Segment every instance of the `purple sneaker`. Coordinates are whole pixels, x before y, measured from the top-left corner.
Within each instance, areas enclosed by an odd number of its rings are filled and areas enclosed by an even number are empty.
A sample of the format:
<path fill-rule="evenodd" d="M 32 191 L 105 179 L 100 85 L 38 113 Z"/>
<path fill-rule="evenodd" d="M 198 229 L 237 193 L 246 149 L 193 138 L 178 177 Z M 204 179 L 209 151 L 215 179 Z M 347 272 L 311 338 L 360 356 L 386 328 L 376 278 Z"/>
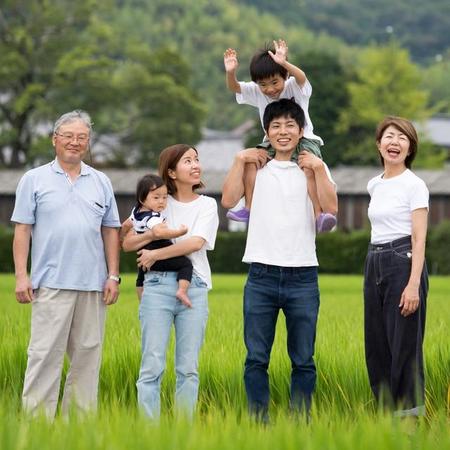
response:
<path fill-rule="evenodd" d="M 235 211 L 231 210 L 227 212 L 226 216 L 228 219 L 240 222 L 245 222 L 246 224 L 249 220 L 250 210 L 245 207 Z"/>
<path fill-rule="evenodd" d="M 316 228 L 317 232 L 322 233 L 331 231 L 336 224 L 337 222 L 336 218 L 334 215 L 327 213 L 321 213 L 317 219 L 316 222 Z"/>

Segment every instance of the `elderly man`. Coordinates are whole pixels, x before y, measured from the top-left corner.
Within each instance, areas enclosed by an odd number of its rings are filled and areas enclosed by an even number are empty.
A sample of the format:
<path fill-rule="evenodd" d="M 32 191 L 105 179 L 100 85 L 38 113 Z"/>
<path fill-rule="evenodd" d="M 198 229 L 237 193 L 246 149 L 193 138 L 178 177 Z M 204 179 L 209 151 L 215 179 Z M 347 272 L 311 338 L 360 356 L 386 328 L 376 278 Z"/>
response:
<path fill-rule="evenodd" d="M 54 417 L 57 406 L 64 355 L 68 354 L 70 366 L 65 385 L 62 407 L 63 415 L 72 407 L 82 410 L 96 409 L 98 382 L 106 306 L 116 302 L 119 292 L 119 217 L 111 183 L 105 175 L 82 162 L 89 148 L 91 121 L 89 115 L 82 111 L 72 111 L 61 116 L 55 124 L 52 141 L 57 156 L 52 162 L 28 171 L 21 179 L 17 188 L 15 208 L 11 219 L 15 224 L 13 248 L 16 280 L 16 296 L 18 303 L 32 303 L 31 332 L 23 393 L 23 405 L 25 410 L 33 414 L 42 409 L 50 419 Z M 27 263 L 32 235 L 31 281 L 27 273 Z"/>

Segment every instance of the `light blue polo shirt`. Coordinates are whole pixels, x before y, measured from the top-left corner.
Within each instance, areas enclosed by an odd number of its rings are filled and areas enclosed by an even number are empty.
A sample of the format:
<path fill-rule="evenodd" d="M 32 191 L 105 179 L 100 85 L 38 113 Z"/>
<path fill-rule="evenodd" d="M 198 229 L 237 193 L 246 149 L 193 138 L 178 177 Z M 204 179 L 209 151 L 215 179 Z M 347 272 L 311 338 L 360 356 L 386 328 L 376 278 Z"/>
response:
<path fill-rule="evenodd" d="M 32 225 L 31 274 L 31 281 L 33 289 L 41 287 L 87 291 L 102 291 L 107 277 L 107 269 L 101 227 L 120 227 L 120 221 L 111 183 L 106 175 L 81 162 L 81 173 L 73 183 L 56 160 L 26 172 L 18 184 L 14 209 L 11 221 L 18 223 Z"/>

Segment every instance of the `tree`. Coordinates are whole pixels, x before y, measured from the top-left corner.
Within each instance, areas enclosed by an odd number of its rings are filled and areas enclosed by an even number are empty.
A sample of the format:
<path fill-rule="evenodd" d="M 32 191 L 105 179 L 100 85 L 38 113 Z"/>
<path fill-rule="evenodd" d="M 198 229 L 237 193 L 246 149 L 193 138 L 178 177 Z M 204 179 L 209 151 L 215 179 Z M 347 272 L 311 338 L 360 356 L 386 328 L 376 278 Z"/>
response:
<path fill-rule="evenodd" d="M 161 149 L 176 142 L 185 142 L 194 144 L 201 138 L 201 127 L 204 116 L 204 108 L 190 85 L 190 69 L 177 52 L 166 49 L 151 51 L 146 43 L 127 42 L 119 54 L 114 53 L 117 42 L 108 42 L 103 33 L 103 37 L 89 46 L 85 45 L 69 54 L 68 59 L 77 59 L 77 64 L 66 71 L 66 65 L 62 65 L 61 73 L 69 90 L 61 89 L 56 92 L 59 104 L 65 96 L 68 103 L 72 94 L 72 87 L 80 85 L 79 80 L 86 80 L 86 68 L 93 67 L 89 82 L 77 89 L 81 94 L 79 105 L 89 111 L 96 111 L 95 131 L 100 140 L 106 135 L 115 137 L 102 157 L 102 164 L 119 167 L 134 165 L 156 166 Z M 110 29 L 110 38 L 114 41 L 119 39 Z M 107 60 L 102 69 L 98 63 L 102 58 Z M 79 57 L 73 54 L 79 52 Z"/>
<path fill-rule="evenodd" d="M 349 70 L 345 70 L 338 58 L 331 54 L 314 52 L 309 52 L 300 55 L 298 59 L 300 63 L 300 67 L 304 70 L 313 88 L 313 93 L 309 105 L 309 112 L 314 128 L 315 134 L 321 136 L 324 141 L 323 154 L 324 159 L 328 165 L 333 166 L 339 163 L 345 150 L 346 141 L 346 137 L 339 133 L 337 127 L 339 118 L 343 111 L 348 107 L 349 101 L 349 93 L 347 87 L 350 78 L 350 74 Z"/>
<path fill-rule="evenodd" d="M 348 136 L 347 147 L 341 162 L 354 165 L 375 164 L 379 161 L 374 142 L 374 134 L 377 123 L 386 115 L 402 116 L 414 121 L 424 120 L 431 113 L 427 108 L 428 93 L 420 87 L 421 79 L 419 68 L 410 61 L 408 51 L 401 48 L 394 41 L 383 47 L 376 47 L 372 46 L 362 51 L 359 56 L 356 71 L 356 79 L 348 84 L 350 103 L 348 108 L 341 113 L 338 130 Z"/>
<path fill-rule="evenodd" d="M 26 164 L 32 165 L 50 158 L 52 154 L 49 138 L 49 124 L 61 113 L 78 108 L 87 110 L 94 118 L 97 141 L 106 135 L 113 137 L 103 155 L 103 163 L 119 166 L 134 164 L 155 164 L 161 148 L 175 142 L 196 142 L 200 137 L 200 129 L 205 112 L 190 84 L 190 69 L 177 52 L 166 49 L 153 49 L 145 42 L 127 37 L 125 30 L 117 30 L 106 22 L 107 2 L 94 8 L 90 0 L 75 2 L 62 1 L 44 2 L 33 0 L 26 5 L 8 0 L 1 13 L 0 53 L 4 56 L 0 70 L 0 165 L 16 167 Z"/>
<path fill-rule="evenodd" d="M 47 99 L 56 79 L 55 66 L 62 55 L 78 41 L 80 33 L 87 25 L 94 4 L 89 0 L 73 2 L 53 2 L 5 0 L 0 11 L 0 53 L 2 57 L 0 72 L 0 125 L 1 129 L 0 150 L 0 164 L 17 167 L 25 163 L 33 145 L 38 144 L 40 138 L 35 129 L 38 119 L 44 117 L 48 108 Z"/>
<path fill-rule="evenodd" d="M 450 115 L 450 48 L 445 54 L 438 57 L 434 64 L 427 68 L 424 73 L 423 82 L 424 87 L 430 90 L 430 105 L 436 112 Z"/>

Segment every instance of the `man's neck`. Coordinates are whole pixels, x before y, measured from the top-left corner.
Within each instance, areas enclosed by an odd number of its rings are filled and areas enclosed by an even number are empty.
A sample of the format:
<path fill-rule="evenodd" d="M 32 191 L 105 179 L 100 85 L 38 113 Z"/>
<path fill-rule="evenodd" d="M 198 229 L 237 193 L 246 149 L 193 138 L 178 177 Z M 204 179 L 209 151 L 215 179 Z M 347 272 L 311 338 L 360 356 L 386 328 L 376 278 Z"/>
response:
<path fill-rule="evenodd" d="M 293 150 L 289 152 L 278 152 L 276 151 L 274 158 L 275 160 L 280 161 L 290 161 L 293 153 L 295 149 L 291 149 Z"/>
<path fill-rule="evenodd" d="M 73 182 L 80 175 L 81 169 L 81 163 L 72 164 L 63 162 L 57 158 L 58 163 L 62 169 L 70 178 Z"/>

